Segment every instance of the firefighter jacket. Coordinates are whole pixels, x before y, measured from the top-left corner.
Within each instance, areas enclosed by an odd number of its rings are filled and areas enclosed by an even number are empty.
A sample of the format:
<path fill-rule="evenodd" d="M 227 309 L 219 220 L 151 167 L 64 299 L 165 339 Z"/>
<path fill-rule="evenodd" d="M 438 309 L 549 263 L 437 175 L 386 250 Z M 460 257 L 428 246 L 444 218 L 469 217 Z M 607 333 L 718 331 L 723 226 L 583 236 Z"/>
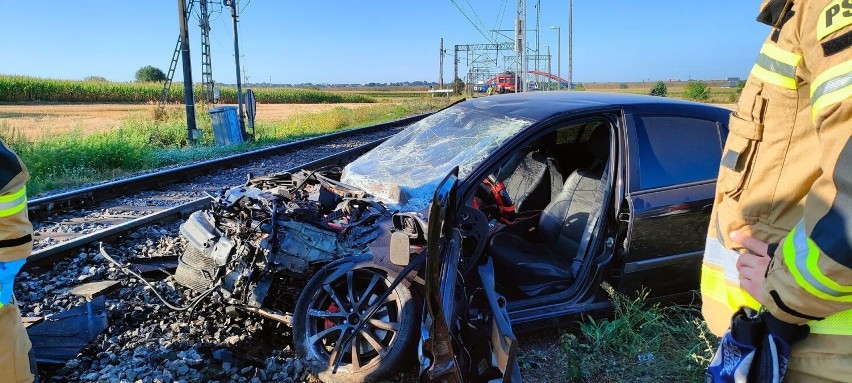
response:
<path fill-rule="evenodd" d="M 735 264 L 739 253 L 727 234 L 737 229 L 769 244 L 774 255 L 768 270 L 763 301 L 772 314 L 785 322 L 810 325 L 812 334 L 852 336 L 852 177 L 852 10 L 852 0 L 769 1 L 763 2 L 758 20 L 774 26 L 759 53 L 729 124 L 729 133 L 723 153 L 702 271 L 703 314 L 713 332 L 720 335 L 729 327 L 731 316 L 740 305 L 758 308 L 759 304 L 740 288 Z"/>
<path fill-rule="evenodd" d="M 29 174 L 25 166 L 15 153 L 11 150 L 0 140 L 0 262 L 9 262 L 24 259 L 30 255 L 32 248 L 32 226 L 27 215 L 26 183 L 29 178 Z"/>
<path fill-rule="evenodd" d="M 0 263 L 5 263 L 22 260 L 30 255 L 32 248 L 32 226 L 27 216 L 26 182 L 29 176 L 26 168 L 16 154 L 0 140 Z M 4 304 L 0 301 L 0 371 L 2 371 L 0 381 L 21 382 L 32 382 L 34 378 L 28 356 L 31 345 L 21 321 L 19 310 L 15 304 Z"/>

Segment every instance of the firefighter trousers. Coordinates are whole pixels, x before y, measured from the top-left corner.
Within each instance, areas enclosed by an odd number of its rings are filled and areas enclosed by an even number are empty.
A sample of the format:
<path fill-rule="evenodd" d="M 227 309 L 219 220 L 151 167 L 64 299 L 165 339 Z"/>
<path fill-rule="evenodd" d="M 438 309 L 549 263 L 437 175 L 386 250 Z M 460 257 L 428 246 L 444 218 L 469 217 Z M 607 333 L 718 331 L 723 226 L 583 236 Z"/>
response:
<path fill-rule="evenodd" d="M 3 306 L 0 310 L 0 383 L 29 383 L 34 382 L 35 378 L 32 368 L 34 365 L 30 360 L 31 343 L 22 322 L 19 310 L 14 301 L 11 303 Z"/>
<path fill-rule="evenodd" d="M 852 337 L 848 336 L 838 335 L 810 334 L 807 338 L 801 341 L 794 343 L 789 360 L 788 369 L 784 379 L 784 383 L 812 382 L 816 383 L 831 382 L 852 382 Z"/>

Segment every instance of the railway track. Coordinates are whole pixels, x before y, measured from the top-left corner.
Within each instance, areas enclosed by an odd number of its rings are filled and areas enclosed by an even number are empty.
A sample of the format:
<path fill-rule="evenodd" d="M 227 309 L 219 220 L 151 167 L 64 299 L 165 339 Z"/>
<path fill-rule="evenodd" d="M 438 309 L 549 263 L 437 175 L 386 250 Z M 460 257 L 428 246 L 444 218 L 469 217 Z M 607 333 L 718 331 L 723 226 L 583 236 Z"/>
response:
<path fill-rule="evenodd" d="M 371 149 L 402 128 L 426 116 L 419 115 L 384 124 L 312 138 L 222 158 L 137 176 L 31 200 L 28 209 L 34 225 L 34 251 L 28 262 L 28 268 L 40 269 L 49 267 L 58 259 L 90 244 L 123 236 L 143 226 L 173 221 L 210 204 L 210 195 L 225 187 L 241 184 L 249 174 L 261 174 L 309 169 L 335 164 L 344 164 Z"/>
<path fill-rule="evenodd" d="M 214 170 L 240 165 L 250 161 L 326 144 L 351 137 L 381 132 L 406 126 L 424 118 L 430 114 L 421 114 L 389 122 L 358 129 L 344 131 L 296 141 L 248 152 L 174 168 L 136 176 L 83 188 L 32 199 L 28 203 L 28 210 L 31 218 L 45 217 L 62 211 L 91 205 L 104 200 L 156 187 L 178 182 L 197 175 L 208 173 Z"/>

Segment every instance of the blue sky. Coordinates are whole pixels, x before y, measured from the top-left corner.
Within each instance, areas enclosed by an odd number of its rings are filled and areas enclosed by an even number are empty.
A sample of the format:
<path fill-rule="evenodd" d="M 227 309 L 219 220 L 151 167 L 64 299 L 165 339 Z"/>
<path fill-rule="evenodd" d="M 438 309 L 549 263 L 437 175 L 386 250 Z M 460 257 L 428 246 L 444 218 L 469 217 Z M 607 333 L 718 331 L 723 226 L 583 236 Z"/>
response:
<path fill-rule="evenodd" d="M 482 30 L 513 29 L 516 1 L 505 0 L 285 0 L 241 0 L 240 37 L 241 62 L 252 82 L 297 83 L 358 83 L 426 80 L 437 81 L 439 44 L 442 36 L 449 53 L 445 58 L 444 81 L 452 80 L 452 45 L 488 42 L 456 7 L 456 3 Z M 721 79 L 731 76 L 746 77 L 769 28 L 754 21 L 761 2 L 736 0 L 703 1 L 641 0 L 574 0 L 574 82 L 633 81 L 671 79 Z M 151 65 L 167 70 L 178 34 L 177 1 L 86 0 L 82 1 L 53 0 L 23 1 L 0 0 L 0 74 L 18 74 L 42 77 L 77 79 L 94 75 L 117 81 L 129 81 L 140 66 Z M 234 83 L 235 75 L 230 12 L 225 10 L 213 16 L 211 35 L 213 75 L 217 82 Z M 541 47 L 550 45 L 556 71 L 557 33 L 548 26 L 562 27 L 562 76 L 567 77 L 568 0 L 541 0 Z M 194 81 L 200 81 L 200 43 L 198 23 L 194 16 L 189 25 Z M 528 0 L 527 24 L 530 29 L 535 25 L 535 0 Z M 221 9 L 220 2 L 213 0 L 212 10 Z M 528 43 L 535 44 L 534 33 L 528 34 Z M 505 11 L 501 24 L 497 22 L 505 3 Z M 182 78 L 179 66 L 175 79 Z"/>

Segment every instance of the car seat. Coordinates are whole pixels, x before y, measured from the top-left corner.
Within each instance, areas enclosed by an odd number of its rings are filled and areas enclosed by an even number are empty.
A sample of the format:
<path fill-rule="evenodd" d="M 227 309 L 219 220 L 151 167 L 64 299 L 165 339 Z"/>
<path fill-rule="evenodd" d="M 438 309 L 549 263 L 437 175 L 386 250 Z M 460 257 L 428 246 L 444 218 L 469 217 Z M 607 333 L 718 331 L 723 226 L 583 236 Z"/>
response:
<path fill-rule="evenodd" d="M 518 294 L 529 297 L 568 289 L 574 280 L 574 276 L 582 262 L 581 251 L 585 251 L 584 238 L 588 238 L 587 232 L 596 221 L 601 211 L 605 186 L 602 180 L 605 164 L 609 156 L 609 126 L 600 126 L 592 134 L 588 142 L 588 151 L 595 159 L 595 166 L 578 169 L 570 174 L 560 192 L 546 207 L 540 216 L 538 226 L 539 241 L 532 242 L 509 230 L 497 233 L 491 239 L 489 245 L 489 254 L 493 257 L 497 282 Z"/>
<path fill-rule="evenodd" d="M 516 212 L 524 212 L 542 210 L 558 193 L 561 188 L 563 178 L 558 168 L 558 161 L 554 158 L 548 157 L 540 151 L 526 148 L 513 156 L 500 170 L 497 175 L 497 179 L 503 183 L 515 207 Z"/>

